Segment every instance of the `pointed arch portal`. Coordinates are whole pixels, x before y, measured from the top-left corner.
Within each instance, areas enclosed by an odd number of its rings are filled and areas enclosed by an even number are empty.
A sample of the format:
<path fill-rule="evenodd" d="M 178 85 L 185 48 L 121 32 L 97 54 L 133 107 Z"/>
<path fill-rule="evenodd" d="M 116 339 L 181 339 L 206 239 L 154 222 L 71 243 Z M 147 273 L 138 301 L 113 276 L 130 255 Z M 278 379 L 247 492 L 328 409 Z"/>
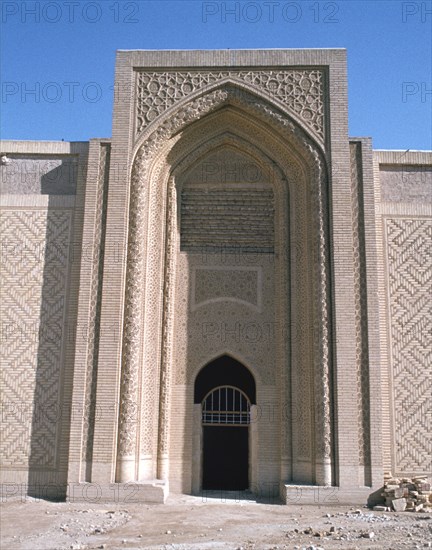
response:
<path fill-rule="evenodd" d="M 175 490 L 195 492 L 206 486 L 217 485 L 244 488 L 255 482 L 276 483 L 282 479 L 330 485 L 332 445 L 330 375 L 327 178 L 321 146 L 274 103 L 229 82 L 168 110 L 140 136 L 132 171 L 130 201 L 128 250 L 117 463 L 117 480 L 167 478 Z M 259 393 L 271 411 L 268 421 L 245 426 L 203 426 L 201 408 L 206 394 L 216 388 L 231 386 L 244 393 L 254 408 Z M 225 460 L 223 450 L 231 437 L 231 446 L 243 439 L 243 446 L 229 457 L 239 456 L 234 477 L 217 478 L 218 467 L 210 463 L 220 450 L 218 462 Z M 150 388 L 158 377 L 158 389 L 142 400 L 139 422 L 134 421 L 141 387 Z M 247 357 L 259 376 L 257 387 L 244 365 L 225 354 Z M 220 357 L 211 368 L 206 366 L 193 383 L 196 371 L 209 355 Z M 252 164 L 255 168 L 234 171 L 232 165 Z M 223 174 L 216 174 L 208 165 L 224 166 Z M 226 243 L 229 256 L 219 255 Z M 187 421 L 193 410 L 194 422 Z M 240 247 L 240 258 L 234 253 Z"/>
<path fill-rule="evenodd" d="M 343 50 L 271 50 L 169 51 L 119 51 L 117 57 L 112 140 L 91 140 L 86 181 L 77 186 L 75 225 L 70 239 L 81 238 L 94 260 L 81 253 L 66 278 L 81 282 L 67 312 L 79 311 L 77 327 L 86 327 L 88 338 L 77 338 L 64 353 L 65 360 L 76 361 L 64 384 L 73 378 L 73 401 L 85 414 L 72 416 L 68 464 L 60 467 L 72 484 L 82 479 L 84 494 L 90 481 L 109 494 L 113 481 L 123 488 L 137 481 L 142 500 L 165 499 L 169 492 L 198 494 L 205 486 L 239 487 L 266 492 L 270 485 L 287 503 L 290 486 L 318 487 L 336 485 L 349 500 L 367 485 L 381 486 L 381 445 L 390 445 L 390 424 L 382 431 L 379 385 L 386 377 L 380 369 L 386 353 L 381 322 L 381 239 L 379 182 L 374 175 L 375 158 L 368 140 L 348 138 L 346 56 Z M 243 446 L 229 456 L 233 477 L 217 477 L 227 449 L 243 439 Z"/>

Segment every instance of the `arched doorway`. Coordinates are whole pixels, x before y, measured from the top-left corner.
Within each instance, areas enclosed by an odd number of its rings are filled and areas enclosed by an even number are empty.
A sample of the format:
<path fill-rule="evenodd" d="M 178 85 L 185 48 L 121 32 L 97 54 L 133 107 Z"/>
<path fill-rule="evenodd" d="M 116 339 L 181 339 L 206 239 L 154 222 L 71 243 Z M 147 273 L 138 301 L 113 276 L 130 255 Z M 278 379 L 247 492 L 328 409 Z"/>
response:
<path fill-rule="evenodd" d="M 195 404 L 200 406 L 201 422 L 197 429 L 202 430 L 200 455 L 201 465 L 201 489 L 206 490 L 247 490 L 250 486 L 250 462 L 252 442 L 252 436 L 250 428 L 251 418 L 251 407 L 255 402 L 256 391 L 254 378 L 248 369 L 239 362 L 228 356 L 223 356 L 210 363 L 199 372 L 195 384 Z"/>
<path fill-rule="evenodd" d="M 240 389 L 230 386 L 221 386 L 211 391 L 202 402 L 203 450 L 203 471 L 202 488 L 207 489 L 244 490 L 249 488 L 249 441 L 250 405 L 248 397 Z"/>

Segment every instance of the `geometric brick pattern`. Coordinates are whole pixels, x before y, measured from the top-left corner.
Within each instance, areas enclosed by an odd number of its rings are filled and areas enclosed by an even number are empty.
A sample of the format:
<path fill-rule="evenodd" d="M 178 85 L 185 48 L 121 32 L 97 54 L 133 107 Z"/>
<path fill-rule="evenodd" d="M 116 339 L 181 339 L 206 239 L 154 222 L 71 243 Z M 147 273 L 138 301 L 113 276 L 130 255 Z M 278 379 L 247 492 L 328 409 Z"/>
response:
<path fill-rule="evenodd" d="M 2 211 L 0 219 L 0 230 L 2 238 L 0 302 L 1 301 L 1 358 L 2 413 L 1 444 L 3 465 L 16 467 L 30 465 L 35 466 L 54 467 L 56 458 L 56 439 L 62 413 L 60 391 L 61 387 L 62 345 L 64 338 L 64 321 L 66 297 L 68 256 L 71 224 L 71 213 L 67 210 L 27 210 Z"/>
<path fill-rule="evenodd" d="M 359 465 L 370 466 L 370 412 L 369 401 L 370 397 L 369 386 L 368 322 L 367 317 L 367 290 L 364 281 L 366 281 L 366 269 L 364 223 L 363 184 L 361 142 L 350 142 L 351 187 L 351 203 L 353 219 L 352 231 L 353 235 L 353 263 L 356 336 L 357 389 L 358 414 L 359 452 Z M 364 481 L 369 484 L 369 479 Z"/>
<path fill-rule="evenodd" d="M 389 302 L 390 317 L 389 324 L 391 334 L 391 366 L 394 401 L 394 431 L 395 435 L 394 466 L 397 473 L 412 472 L 430 472 L 432 467 L 432 350 L 431 345 L 432 323 L 431 299 L 432 293 L 432 220 L 423 218 L 394 218 L 386 220 L 388 267 Z"/>
<path fill-rule="evenodd" d="M 220 184 L 211 189 L 207 189 L 196 185 L 192 186 L 184 186 L 181 196 L 181 250 L 188 250 L 208 248 L 229 248 L 271 253 L 274 251 L 274 199 L 272 189 L 259 190 L 250 186 L 246 187 L 234 186 L 230 188 Z"/>
<path fill-rule="evenodd" d="M 99 168 L 97 184 L 97 195 L 96 199 L 97 205 L 94 222 L 94 244 L 92 254 L 93 269 L 92 273 L 90 310 L 88 328 L 88 348 L 84 416 L 84 421 L 82 443 L 82 457 L 87 463 L 91 463 L 93 452 L 93 442 L 96 408 L 96 395 L 100 332 L 100 320 L 102 296 L 102 285 L 104 258 L 104 244 L 105 238 L 110 155 L 110 143 L 101 143 L 100 147 Z"/>
<path fill-rule="evenodd" d="M 283 103 L 322 141 L 324 136 L 324 83 L 323 72 L 319 70 L 257 71 L 203 71 L 197 72 L 149 72 L 139 71 L 137 78 L 137 111 L 136 130 L 137 136 L 152 122 L 165 111 L 181 99 L 192 93 L 228 79 L 261 91 Z"/>
<path fill-rule="evenodd" d="M 232 270 L 223 267 L 222 269 L 197 269 L 195 272 L 195 292 L 193 298 L 195 305 L 217 300 L 239 300 L 247 304 L 252 304 L 258 308 L 260 287 L 258 270 Z"/>

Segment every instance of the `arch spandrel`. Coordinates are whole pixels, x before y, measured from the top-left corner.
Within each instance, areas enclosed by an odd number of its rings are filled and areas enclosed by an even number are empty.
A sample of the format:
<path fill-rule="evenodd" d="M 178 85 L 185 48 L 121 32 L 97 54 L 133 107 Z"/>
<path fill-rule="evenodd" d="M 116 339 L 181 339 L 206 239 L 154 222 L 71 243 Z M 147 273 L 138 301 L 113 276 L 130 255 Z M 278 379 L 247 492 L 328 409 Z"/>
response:
<path fill-rule="evenodd" d="M 282 110 L 289 119 L 320 142 L 324 144 L 325 134 L 325 110 L 324 91 L 326 76 L 322 69 L 285 69 L 274 71 L 257 70 L 241 71 L 204 71 L 148 72 L 141 70 L 136 70 L 136 109 L 135 132 L 136 139 L 140 140 L 152 126 L 159 124 L 162 119 L 169 116 L 183 104 L 188 103 L 219 88 L 234 87 L 240 93 L 245 92 Z"/>
<path fill-rule="evenodd" d="M 307 191 L 309 199 L 305 196 L 298 202 L 293 195 L 289 208 L 294 218 L 299 216 L 300 203 L 311 205 L 311 213 L 298 221 L 304 224 L 313 222 L 314 234 L 310 246 L 291 241 L 290 261 L 297 266 L 297 274 L 301 273 L 301 266 L 312 249 L 323 259 L 324 267 L 315 267 L 313 279 L 313 318 L 320 320 L 320 333 L 314 332 L 313 352 L 315 367 L 309 378 L 309 392 L 313 386 L 324 398 L 315 413 L 315 420 L 320 426 L 318 438 L 325 437 L 326 442 L 317 442 L 316 448 L 326 456 L 330 456 L 330 394 L 320 386 L 329 382 L 329 365 L 325 325 L 328 325 L 328 294 L 326 221 L 327 211 L 325 166 L 321 146 L 310 138 L 299 128 L 268 103 L 253 101 L 242 102 L 245 94 L 234 93 L 232 88 L 216 90 L 185 105 L 167 118 L 138 147 L 131 180 L 130 225 L 124 331 L 124 344 L 119 432 L 119 459 L 137 451 L 137 441 L 128 429 L 128 409 L 139 394 L 139 380 L 147 374 L 141 374 L 141 364 L 148 365 L 151 357 L 161 357 L 161 362 L 153 366 L 153 371 L 160 381 L 160 388 L 152 382 L 155 394 L 160 396 L 159 426 L 168 427 L 170 386 L 173 374 L 171 370 L 173 343 L 172 315 L 176 253 L 176 180 L 194 156 L 203 154 L 203 141 L 209 149 L 216 144 L 230 139 L 242 148 L 261 151 L 261 158 L 274 159 L 284 177 L 285 194 L 289 186 L 298 193 Z M 141 453 L 154 455 L 155 430 L 157 430 L 150 398 L 148 406 L 144 405 L 144 417 L 148 414 L 154 419 L 141 424 Z M 159 430 L 158 454 L 166 465 L 169 446 L 168 428 Z M 289 243 L 288 225 L 282 226 L 277 230 L 281 242 Z M 164 299 L 158 302 L 157 290 L 164 280 Z M 305 313 L 299 310 L 296 317 L 297 328 L 308 319 L 301 320 Z M 281 275 L 279 281 L 284 289 L 290 288 Z M 279 356 L 278 365 L 285 365 L 286 361 Z M 126 447 L 121 436 L 128 433 Z M 157 472 L 165 475 L 167 470 L 165 466 Z M 139 352 L 146 341 L 144 356 Z M 149 305 L 144 315 L 143 302 Z M 297 177 L 291 177 L 293 166 Z M 309 417 L 304 420 L 310 424 L 313 418 Z M 157 349 L 163 341 L 162 353 Z M 289 355 L 291 350 L 279 352 Z M 164 273 L 159 271 L 164 264 Z"/>

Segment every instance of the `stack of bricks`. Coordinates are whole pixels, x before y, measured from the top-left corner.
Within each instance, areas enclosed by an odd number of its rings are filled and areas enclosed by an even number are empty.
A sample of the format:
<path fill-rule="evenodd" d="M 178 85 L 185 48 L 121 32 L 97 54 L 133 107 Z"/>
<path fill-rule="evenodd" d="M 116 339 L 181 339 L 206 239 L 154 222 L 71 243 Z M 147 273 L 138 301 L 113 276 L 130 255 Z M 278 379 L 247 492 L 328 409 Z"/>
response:
<path fill-rule="evenodd" d="M 385 508 L 388 510 L 393 510 L 398 512 L 407 511 L 419 512 L 424 511 L 428 511 L 432 512 L 432 496 L 431 485 L 427 480 L 427 476 L 418 476 L 420 477 L 398 479 L 392 477 L 386 480 L 384 487 L 384 491 L 382 494 L 385 500 Z"/>

